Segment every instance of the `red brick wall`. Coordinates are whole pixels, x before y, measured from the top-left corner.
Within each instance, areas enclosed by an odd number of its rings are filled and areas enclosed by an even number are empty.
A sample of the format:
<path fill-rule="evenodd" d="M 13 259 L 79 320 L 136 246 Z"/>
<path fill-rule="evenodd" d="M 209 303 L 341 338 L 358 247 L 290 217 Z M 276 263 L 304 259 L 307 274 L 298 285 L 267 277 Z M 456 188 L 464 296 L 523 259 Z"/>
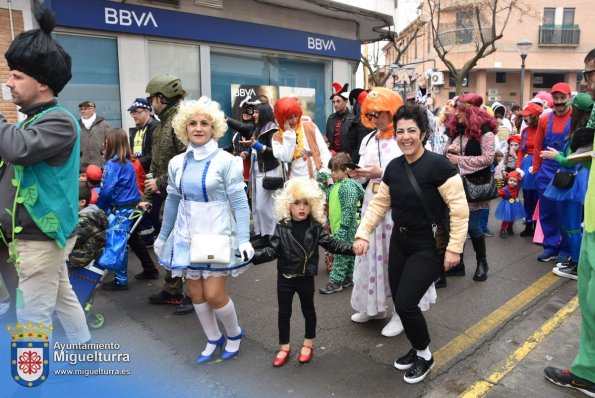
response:
<path fill-rule="evenodd" d="M 0 83 L 5 83 L 8 77 L 9 70 L 4 55 L 12 40 L 11 33 L 9 11 L 5 8 L 0 8 Z M 17 121 L 17 107 L 10 101 L 6 101 L 2 99 L 2 95 L 0 93 L 0 114 L 4 115 L 8 120 L 9 122 L 13 123 Z M 23 16 L 21 11 L 12 10 L 12 14 L 15 36 L 24 30 L 23 23 Z"/>

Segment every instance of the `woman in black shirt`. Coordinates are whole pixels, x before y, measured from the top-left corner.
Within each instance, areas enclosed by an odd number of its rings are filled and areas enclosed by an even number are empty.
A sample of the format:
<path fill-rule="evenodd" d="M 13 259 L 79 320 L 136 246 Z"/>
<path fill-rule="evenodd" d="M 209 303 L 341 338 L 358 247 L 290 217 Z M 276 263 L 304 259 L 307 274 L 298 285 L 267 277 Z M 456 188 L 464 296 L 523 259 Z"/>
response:
<path fill-rule="evenodd" d="M 407 336 L 413 347 L 406 355 L 397 359 L 393 365 L 398 369 L 407 371 L 403 379 L 409 383 L 417 383 L 423 380 L 435 363 L 429 348 L 430 339 L 426 322 L 418 304 L 424 293 L 438 277 L 442 267 L 446 270 L 458 264 L 466 236 L 469 211 L 461 179 L 456 169 L 444 156 L 424 150 L 428 124 L 425 110 L 416 106 L 405 105 L 396 112 L 394 119 L 397 142 L 404 155 L 392 160 L 387 166 L 378 192 L 372 200 L 356 234 L 354 249 L 357 255 L 366 254 L 369 237 L 386 212 L 391 208 L 394 227 L 390 243 L 388 272 L 390 286 L 396 311 L 401 318 Z M 445 249 L 437 250 L 433 224 L 443 227 L 446 221 L 446 209 L 450 212 L 450 235 Z M 411 171 L 431 214 L 427 213 L 408 175 L 407 168 Z"/>

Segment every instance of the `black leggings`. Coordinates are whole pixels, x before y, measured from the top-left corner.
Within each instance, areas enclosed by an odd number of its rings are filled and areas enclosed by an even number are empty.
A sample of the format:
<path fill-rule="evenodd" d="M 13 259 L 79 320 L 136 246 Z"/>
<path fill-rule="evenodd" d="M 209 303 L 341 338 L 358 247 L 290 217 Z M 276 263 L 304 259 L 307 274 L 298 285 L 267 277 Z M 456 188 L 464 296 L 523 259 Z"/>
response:
<path fill-rule="evenodd" d="M 409 236 L 402 234 L 395 228 L 392 234 L 389 255 L 389 265 L 388 270 L 389 282 L 395 309 L 401 320 L 406 334 L 414 349 L 421 350 L 427 348 L 430 342 L 430 338 L 426 322 L 421 310 L 418 305 L 423 296 L 434 281 L 439 277 L 443 264 L 444 254 L 438 252 L 435 248 L 435 243 L 431 234 L 420 236 Z"/>
<path fill-rule="evenodd" d="M 297 292 L 300 300 L 302 312 L 305 319 L 305 339 L 314 339 L 316 334 L 316 325 L 317 319 L 314 304 L 314 276 L 303 276 L 291 278 L 286 278 L 279 274 L 277 281 L 278 307 L 279 307 L 278 317 L 279 339 L 279 344 L 289 344 L 290 340 L 290 321 L 292 313 L 292 303 L 294 294 Z"/>

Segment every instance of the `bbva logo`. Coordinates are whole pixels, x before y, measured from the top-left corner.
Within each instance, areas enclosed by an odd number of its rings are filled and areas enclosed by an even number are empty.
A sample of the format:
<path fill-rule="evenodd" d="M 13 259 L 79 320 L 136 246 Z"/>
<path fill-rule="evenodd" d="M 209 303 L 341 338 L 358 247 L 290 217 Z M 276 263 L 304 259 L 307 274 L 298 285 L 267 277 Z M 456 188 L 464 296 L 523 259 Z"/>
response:
<path fill-rule="evenodd" d="M 132 26 L 134 22 L 137 27 L 152 25 L 157 28 L 158 26 L 155 19 L 151 12 L 142 12 L 139 16 L 133 11 L 122 9 L 117 10 L 117 9 L 105 7 L 105 23 L 109 24 L 125 26 Z"/>
<path fill-rule="evenodd" d="M 321 38 L 313 37 L 308 37 L 307 43 L 308 45 L 308 49 L 323 50 L 331 50 L 336 51 L 336 48 L 332 39 L 326 40 Z"/>
<path fill-rule="evenodd" d="M 248 89 L 242 88 L 238 89 L 236 89 L 234 93 L 234 96 L 246 97 L 255 96 L 256 94 L 255 89 L 253 88 Z"/>

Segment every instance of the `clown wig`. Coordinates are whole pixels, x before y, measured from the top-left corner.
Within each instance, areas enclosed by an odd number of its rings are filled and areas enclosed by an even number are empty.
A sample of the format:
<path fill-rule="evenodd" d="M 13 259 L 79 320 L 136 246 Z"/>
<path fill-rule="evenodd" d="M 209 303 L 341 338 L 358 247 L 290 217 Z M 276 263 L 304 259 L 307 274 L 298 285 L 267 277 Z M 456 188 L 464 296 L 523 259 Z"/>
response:
<path fill-rule="evenodd" d="M 324 211 L 326 200 L 325 194 L 320 188 L 318 183 L 312 179 L 304 177 L 298 177 L 288 180 L 279 195 L 275 197 L 275 214 L 278 221 L 290 222 L 292 218 L 290 207 L 296 200 L 307 200 L 311 207 L 310 216 L 315 220 L 321 224 L 325 224 L 326 218 Z"/>
<path fill-rule="evenodd" d="M 172 126 L 177 137 L 184 145 L 188 145 L 189 142 L 187 130 L 187 125 L 190 119 L 198 115 L 203 115 L 211 122 L 213 133 L 212 138 L 217 141 L 222 137 L 227 130 L 227 124 L 225 120 L 225 116 L 218 103 L 202 95 L 198 101 L 186 101 L 181 103 L 178 112 L 172 120 Z"/>
<path fill-rule="evenodd" d="M 294 97 L 283 97 L 276 101 L 274 108 L 274 115 L 281 130 L 283 130 L 285 126 L 285 122 L 293 116 L 297 116 L 298 120 L 298 127 L 301 123 L 302 109 L 298 98 Z"/>
<path fill-rule="evenodd" d="M 483 134 L 488 131 L 495 133 L 498 131 L 498 123 L 496 119 L 488 114 L 486 110 L 481 107 L 483 100 L 479 95 L 472 93 L 469 93 L 459 96 L 455 103 L 455 109 L 464 114 L 464 122 L 459 123 L 457 113 L 451 115 L 445 123 L 446 129 L 450 137 L 455 137 L 459 135 L 462 129 L 464 129 L 464 134 L 470 138 L 480 141 Z"/>
<path fill-rule="evenodd" d="M 367 119 L 366 115 L 373 112 L 389 112 L 391 123 L 388 127 L 388 130 L 393 131 L 394 129 L 392 121 L 393 117 L 396 112 L 404 103 L 400 95 L 397 94 L 391 90 L 383 87 L 374 87 L 366 97 L 363 102 L 361 112 L 361 121 L 364 126 L 374 129 L 375 127 L 371 120 Z"/>

